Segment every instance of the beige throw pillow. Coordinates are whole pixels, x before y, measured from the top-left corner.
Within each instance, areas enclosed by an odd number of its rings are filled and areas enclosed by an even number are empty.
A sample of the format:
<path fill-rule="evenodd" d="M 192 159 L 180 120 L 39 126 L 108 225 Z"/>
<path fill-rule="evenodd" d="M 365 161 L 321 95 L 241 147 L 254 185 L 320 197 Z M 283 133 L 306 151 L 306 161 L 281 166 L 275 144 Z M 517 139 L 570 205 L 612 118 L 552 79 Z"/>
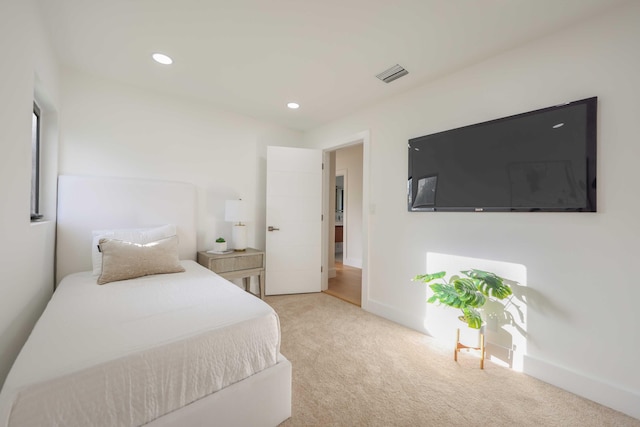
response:
<path fill-rule="evenodd" d="M 98 277 L 101 273 L 102 263 L 102 256 L 97 247 L 100 239 L 113 239 L 136 243 L 140 243 L 144 244 L 165 238 L 173 236 L 177 234 L 176 226 L 172 224 L 168 224 L 157 227 L 118 229 L 92 230 L 92 247 L 91 245 L 93 274 Z"/>
<path fill-rule="evenodd" d="M 144 244 L 112 239 L 100 239 L 99 246 L 102 256 L 102 271 L 96 282 L 100 285 L 115 281 L 130 279 L 148 275 L 181 272 L 186 271 L 179 262 L 178 243 L 178 236 L 172 236 L 163 239 Z"/>

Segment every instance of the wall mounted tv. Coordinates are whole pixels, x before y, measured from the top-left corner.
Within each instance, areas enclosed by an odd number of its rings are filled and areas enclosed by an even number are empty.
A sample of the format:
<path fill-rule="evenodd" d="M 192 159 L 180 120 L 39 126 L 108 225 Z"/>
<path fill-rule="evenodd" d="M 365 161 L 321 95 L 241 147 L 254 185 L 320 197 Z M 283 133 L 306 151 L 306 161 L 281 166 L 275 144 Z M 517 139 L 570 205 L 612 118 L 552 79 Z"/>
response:
<path fill-rule="evenodd" d="M 573 102 L 411 139 L 408 145 L 408 211 L 519 211 L 596 212 L 596 148 L 597 96 Z"/>

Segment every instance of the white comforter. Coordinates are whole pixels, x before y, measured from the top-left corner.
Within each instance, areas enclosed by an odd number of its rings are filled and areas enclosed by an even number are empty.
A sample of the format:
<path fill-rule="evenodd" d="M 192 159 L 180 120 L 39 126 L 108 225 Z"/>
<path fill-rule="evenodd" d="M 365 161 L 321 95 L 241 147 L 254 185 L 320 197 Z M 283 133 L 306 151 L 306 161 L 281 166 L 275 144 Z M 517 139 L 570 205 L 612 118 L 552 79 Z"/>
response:
<path fill-rule="evenodd" d="M 141 425 L 234 383 L 275 364 L 279 353 L 280 333 L 277 315 L 267 304 L 192 261 L 182 261 L 187 272 L 146 277 L 99 286 L 90 272 L 73 274 L 62 281 L 17 359 L 0 393 L 0 425 L 21 426 L 126 426 Z"/>

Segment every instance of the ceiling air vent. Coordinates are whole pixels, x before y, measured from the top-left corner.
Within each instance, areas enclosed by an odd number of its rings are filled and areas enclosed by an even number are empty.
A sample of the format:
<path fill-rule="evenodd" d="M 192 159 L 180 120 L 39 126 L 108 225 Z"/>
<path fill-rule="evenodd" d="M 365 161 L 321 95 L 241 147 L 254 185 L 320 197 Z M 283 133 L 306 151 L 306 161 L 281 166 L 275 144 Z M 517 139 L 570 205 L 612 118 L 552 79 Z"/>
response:
<path fill-rule="evenodd" d="M 399 65 L 397 64 L 392 67 L 380 73 L 376 77 L 386 83 L 388 83 L 401 77 L 409 73 L 408 71 Z"/>

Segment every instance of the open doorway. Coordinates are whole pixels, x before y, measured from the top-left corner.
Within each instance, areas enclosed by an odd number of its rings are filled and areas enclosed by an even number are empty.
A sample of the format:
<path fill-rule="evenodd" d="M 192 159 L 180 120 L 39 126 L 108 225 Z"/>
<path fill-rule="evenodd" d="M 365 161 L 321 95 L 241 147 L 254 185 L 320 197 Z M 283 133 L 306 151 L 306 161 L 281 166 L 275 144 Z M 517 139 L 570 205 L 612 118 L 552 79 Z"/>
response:
<path fill-rule="evenodd" d="M 329 199 L 330 221 L 328 229 L 328 251 L 329 267 L 328 284 L 325 292 L 361 307 L 362 295 L 363 234 L 363 143 L 358 143 L 332 151 L 329 156 L 330 162 L 329 173 L 331 174 L 329 187 L 330 201 Z"/>

